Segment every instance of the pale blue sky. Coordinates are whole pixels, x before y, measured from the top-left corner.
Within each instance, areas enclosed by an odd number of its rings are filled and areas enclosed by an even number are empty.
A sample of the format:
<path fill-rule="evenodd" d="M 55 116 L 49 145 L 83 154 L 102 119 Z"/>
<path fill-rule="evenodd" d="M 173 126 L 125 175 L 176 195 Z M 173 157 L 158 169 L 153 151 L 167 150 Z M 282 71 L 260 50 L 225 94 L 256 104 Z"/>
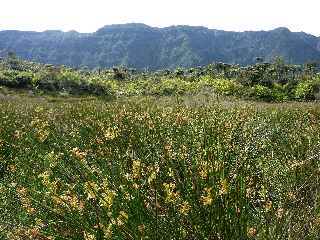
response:
<path fill-rule="evenodd" d="M 114 1 L 102 0 L 4 0 L 1 1 L 0 16 L 0 30 L 16 29 L 19 30 L 34 30 L 38 31 L 58 29 L 66 31 L 71 30 L 76 30 L 80 32 L 93 32 L 104 25 L 121 23 L 138 22 L 144 23 L 153 26 L 162 27 L 174 25 L 188 25 L 205 26 L 209 28 L 227 30 L 241 31 L 250 30 L 269 30 L 278 27 L 287 27 L 293 31 L 304 31 L 320 37 L 320 0 L 293 0 L 289 1 L 279 0 L 210 0 L 183 1 L 165 0 L 116 0 Z"/>

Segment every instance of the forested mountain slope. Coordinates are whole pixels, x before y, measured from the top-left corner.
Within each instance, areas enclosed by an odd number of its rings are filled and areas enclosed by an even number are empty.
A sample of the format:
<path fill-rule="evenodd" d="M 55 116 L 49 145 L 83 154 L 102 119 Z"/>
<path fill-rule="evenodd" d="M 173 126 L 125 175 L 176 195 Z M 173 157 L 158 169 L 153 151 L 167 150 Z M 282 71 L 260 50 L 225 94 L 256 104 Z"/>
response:
<path fill-rule="evenodd" d="M 9 52 L 15 52 L 19 57 L 40 62 L 77 67 L 87 66 L 91 68 L 100 67 L 111 67 L 117 65 L 123 65 L 140 69 L 144 68 L 155 69 L 182 67 L 188 67 L 207 64 L 218 61 L 243 65 L 255 63 L 257 57 L 261 57 L 267 61 L 276 56 L 282 56 L 287 62 L 298 64 L 310 61 L 320 61 L 320 38 L 301 32 L 292 32 L 285 28 L 280 28 L 270 31 L 260 31 L 232 32 L 208 29 L 204 27 L 176 26 L 161 28 L 155 28 L 143 24 L 131 23 L 132 24 L 112 25 L 106 26 L 93 33 L 80 33 L 73 31 L 68 32 L 56 31 L 35 32 L 17 31 L 0 31 L 0 56 L 4 56 Z"/>

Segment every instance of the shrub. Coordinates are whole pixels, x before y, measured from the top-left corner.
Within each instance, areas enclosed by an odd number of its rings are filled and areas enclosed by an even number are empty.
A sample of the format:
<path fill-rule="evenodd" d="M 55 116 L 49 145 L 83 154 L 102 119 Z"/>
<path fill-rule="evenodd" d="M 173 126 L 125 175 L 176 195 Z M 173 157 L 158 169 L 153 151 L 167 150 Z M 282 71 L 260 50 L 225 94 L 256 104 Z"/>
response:
<path fill-rule="evenodd" d="M 21 72 L 17 74 L 15 80 L 16 78 L 17 85 L 18 83 L 17 87 L 21 87 L 22 88 L 27 87 L 29 88 L 32 84 L 33 79 L 34 75 L 32 72 Z"/>
<path fill-rule="evenodd" d="M 289 99 L 289 97 L 286 93 L 285 86 L 278 83 L 274 83 L 273 85 L 272 92 L 273 100 L 277 101 L 278 102 L 284 101 Z"/>
<path fill-rule="evenodd" d="M 316 85 L 311 81 L 303 81 L 298 84 L 295 90 L 295 98 L 303 100 L 314 100 L 315 98 L 315 93 Z"/>
<path fill-rule="evenodd" d="M 241 87 L 241 85 L 237 84 L 236 81 L 232 80 L 224 79 L 215 79 L 212 81 L 212 85 L 214 89 L 218 94 L 227 95 L 236 95 L 238 94 Z"/>
<path fill-rule="evenodd" d="M 255 98 L 259 100 L 270 101 L 272 101 L 273 100 L 273 96 L 272 91 L 271 89 L 265 86 L 259 85 L 260 84 L 253 86 L 253 93 Z"/>

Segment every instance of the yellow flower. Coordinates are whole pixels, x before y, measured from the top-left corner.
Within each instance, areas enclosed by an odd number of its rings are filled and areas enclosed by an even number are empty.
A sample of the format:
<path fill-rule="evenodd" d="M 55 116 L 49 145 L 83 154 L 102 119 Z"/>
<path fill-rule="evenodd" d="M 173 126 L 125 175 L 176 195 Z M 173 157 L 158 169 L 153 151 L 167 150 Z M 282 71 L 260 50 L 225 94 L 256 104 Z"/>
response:
<path fill-rule="evenodd" d="M 104 239 L 111 239 L 112 237 L 112 224 L 110 223 L 107 227 L 100 223 L 100 225 L 99 225 L 101 230 L 103 231 L 104 235 Z"/>
<path fill-rule="evenodd" d="M 89 200 L 90 199 L 96 199 L 96 192 L 98 191 L 98 187 L 96 183 L 91 181 L 92 182 L 85 182 L 84 187 L 84 189 L 87 195 L 87 199 Z"/>
<path fill-rule="evenodd" d="M 220 181 L 220 187 L 219 194 L 222 195 L 227 194 L 228 190 L 228 184 L 226 179 L 224 179 Z"/>
<path fill-rule="evenodd" d="M 212 197 L 210 196 L 201 196 L 201 200 L 204 206 L 205 205 L 211 205 L 213 201 Z"/>
<path fill-rule="evenodd" d="M 208 177 L 209 170 L 210 170 L 208 162 L 204 161 L 201 161 L 198 168 L 199 176 L 203 179 L 207 179 Z"/>
<path fill-rule="evenodd" d="M 255 237 L 257 235 L 257 231 L 256 228 L 252 227 L 250 228 L 249 228 L 247 232 L 247 236 L 251 238 Z"/>
<path fill-rule="evenodd" d="M 140 173 L 141 161 L 137 160 L 134 160 L 132 165 L 133 179 L 134 177 L 136 179 L 140 177 Z"/>
<path fill-rule="evenodd" d="M 175 202 L 180 196 L 180 195 L 179 191 L 176 191 L 176 187 L 175 183 L 164 183 L 163 185 L 165 189 L 166 197 L 166 202 Z"/>
<path fill-rule="evenodd" d="M 113 202 L 114 198 L 116 195 L 117 194 L 113 191 L 109 190 L 105 190 L 105 192 L 101 194 L 100 205 L 101 206 L 103 206 L 109 209 L 112 207 Z"/>
<path fill-rule="evenodd" d="M 170 156 L 172 154 L 173 150 L 172 149 L 172 145 L 168 143 L 169 144 L 165 144 L 164 148 L 166 155 Z"/>
<path fill-rule="evenodd" d="M 79 148 L 73 148 L 71 152 L 72 152 L 73 156 L 80 160 L 83 160 L 86 156 L 87 155 L 86 152 L 81 151 Z"/>
<path fill-rule="evenodd" d="M 18 130 L 15 130 L 14 134 L 13 132 L 13 137 L 16 139 L 20 139 L 22 135 L 22 132 Z"/>
<path fill-rule="evenodd" d="M 16 165 L 14 164 L 12 164 L 8 166 L 8 170 L 13 173 L 16 172 Z"/>
<path fill-rule="evenodd" d="M 189 203 L 186 201 L 185 201 L 181 204 L 180 204 L 179 208 L 179 212 L 184 215 L 188 215 L 188 211 L 189 212 L 191 207 Z"/>
<path fill-rule="evenodd" d="M 36 218 L 35 217 L 35 222 L 36 226 L 38 226 L 40 228 L 44 227 L 45 225 L 42 219 Z"/>
<path fill-rule="evenodd" d="M 205 188 L 204 191 L 204 195 L 202 195 L 200 199 L 203 205 L 211 205 L 213 201 L 212 195 L 211 191 L 212 193 L 212 188 Z"/>
<path fill-rule="evenodd" d="M 59 155 L 58 155 L 54 153 L 56 152 L 52 151 L 45 156 L 45 157 L 48 162 L 49 162 L 50 166 L 50 168 L 54 168 L 58 163 L 58 161 Z"/>
<path fill-rule="evenodd" d="M 38 106 L 35 108 L 35 112 L 38 113 L 45 111 L 44 110 L 44 108 L 40 106 Z"/>
<path fill-rule="evenodd" d="M 83 232 L 84 240 L 94 240 L 97 238 L 93 235 L 95 234 L 91 234 L 85 231 Z"/>
<path fill-rule="evenodd" d="M 106 140 L 112 140 L 117 137 L 119 133 L 118 132 L 117 128 L 112 128 L 110 127 L 104 131 L 104 136 Z"/>
<path fill-rule="evenodd" d="M 144 234 L 145 229 L 145 225 L 143 224 L 142 224 L 138 226 L 138 231 L 142 234 Z"/>
<path fill-rule="evenodd" d="M 16 191 L 17 191 L 21 204 L 26 211 L 30 214 L 34 214 L 36 211 L 36 209 L 31 206 L 31 201 L 28 197 L 28 193 L 27 189 L 23 187 L 18 187 Z"/>
<path fill-rule="evenodd" d="M 155 180 L 156 178 L 156 173 L 154 170 L 148 178 L 148 182 L 149 184 Z"/>
<path fill-rule="evenodd" d="M 123 211 L 120 211 L 119 215 L 116 221 L 117 225 L 119 226 L 123 226 L 128 219 L 128 214 Z"/>
<path fill-rule="evenodd" d="M 296 195 L 294 194 L 295 193 L 290 191 L 288 194 L 289 199 L 291 200 L 295 200 L 296 199 Z"/>
<path fill-rule="evenodd" d="M 265 203 L 265 207 L 266 211 L 270 211 L 272 207 L 272 201 L 268 200 L 270 201 L 268 201 Z"/>
<path fill-rule="evenodd" d="M 69 191 L 67 191 L 67 192 L 59 197 L 55 197 L 53 198 L 55 202 L 62 204 L 68 204 L 68 205 L 72 210 L 76 210 L 77 211 L 82 212 L 82 211 L 84 207 L 84 203 L 80 200 L 79 200 L 77 196 Z"/>
<path fill-rule="evenodd" d="M 278 219 L 282 219 L 282 218 L 284 214 L 284 209 L 282 208 L 278 208 L 276 214 L 276 215 Z"/>
<path fill-rule="evenodd" d="M 40 131 L 39 129 L 36 135 L 37 139 L 41 142 L 44 142 L 48 137 L 50 133 L 48 130 L 44 130 L 40 129 Z"/>

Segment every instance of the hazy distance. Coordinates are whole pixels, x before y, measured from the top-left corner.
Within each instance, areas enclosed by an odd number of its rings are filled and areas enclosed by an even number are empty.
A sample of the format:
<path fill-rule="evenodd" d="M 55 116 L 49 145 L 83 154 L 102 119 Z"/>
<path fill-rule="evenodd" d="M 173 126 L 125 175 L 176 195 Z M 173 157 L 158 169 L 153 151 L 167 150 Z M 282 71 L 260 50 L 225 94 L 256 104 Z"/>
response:
<path fill-rule="evenodd" d="M 30 0 L 26 1 L 16 0 L 5 0 L 1 3 L 0 14 L 0 30 L 31 30 L 35 31 L 54 30 L 62 30 L 64 31 L 75 30 L 79 32 L 93 32 L 104 25 L 137 22 L 156 27 L 163 27 L 175 25 L 183 25 L 204 26 L 213 29 L 217 29 L 234 31 L 259 30 L 270 30 L 279 27 L 286 27 L 293 31 L 303 31 L 312 34 L 316 36 L 320 36 L 320 29 L 318 25 L 320 21 L 320 13 L 319 15 L 320 4 L 320 0 L 306 0 L 302 1 L 298 0 L 285 1 L 273 0 L 264 1 L 250 0 L 201 0 L 193 1 L 187 0 L 183 1 L 163 0 L 159 1 L 151 0 L 120 0 L 114 1 L 92 0 L 88 1 L 84 0 Z"/>

